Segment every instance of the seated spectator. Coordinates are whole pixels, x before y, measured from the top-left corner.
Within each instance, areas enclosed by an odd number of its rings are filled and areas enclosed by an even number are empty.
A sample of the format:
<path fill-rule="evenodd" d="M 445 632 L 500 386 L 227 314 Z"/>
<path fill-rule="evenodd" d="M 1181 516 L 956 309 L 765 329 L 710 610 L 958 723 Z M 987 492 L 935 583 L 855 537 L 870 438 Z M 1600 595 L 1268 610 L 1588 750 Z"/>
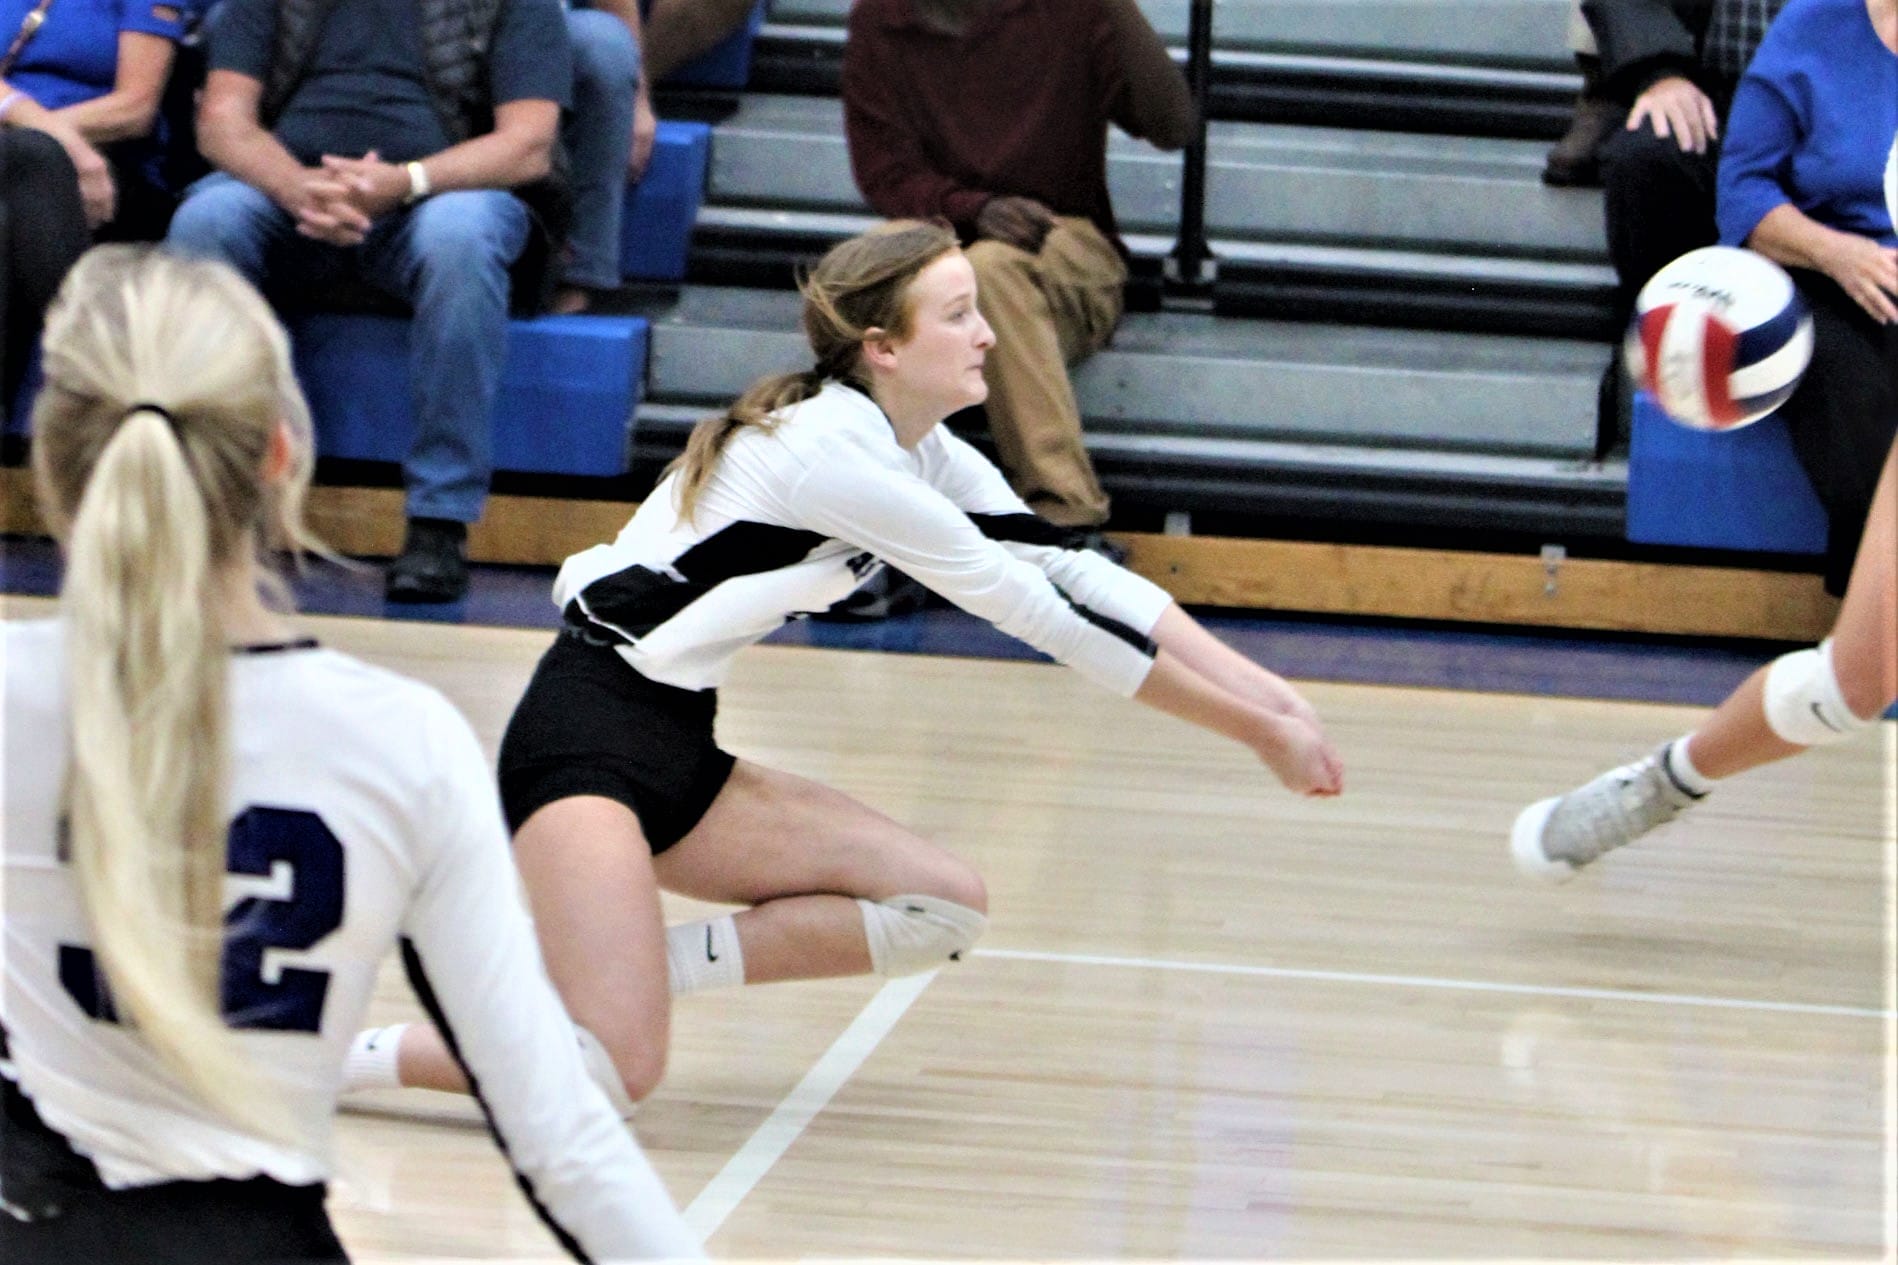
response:
<path fill-rule="evenodd" d="M 15 399 L 39 334 L 44 312 L 65 273 L 91 240 L 141 240 L 162 237 L 175 201 L 163 180 L 162 161 L 167 136 L 159 109 L 179 44 L 194 19 L 198 0 L 154 4 L 152 0 L 59 0 L 0 0 L 0 373 L 0 418 Z"/>
<path fill-rule="evenodd" d="M 573 208 L 568 247 L 551 310 L 564 313 L 582 312 L 596 305 L 601 292 L 616 290 L 621 284 L 621 221 L 628 184 L 642 175 L 650 159 L 657 125 L 641 61 L 641 22 L 637 0 L 592 0 L 591 7 L 571 7 L 566 14 L 573 55 L 573 103 L 561 133 L 571 161 Z"/>
<path fill-rule="evenodd" d="M 1715 243 L 1714 194 L 1721 124 L 1740 78 L 1771 21 L 1786 0 L 1582 0 L 1599 49 L 1604 91 L 1629 107 L 1625 127 L 1605 141 L 1600 154 L 1608 248 L 1619 280 L 1622 316 L 1631 314 L 1638 291 L 1662 266 L 1688 251 Z"/>
<path fill-rule="evenodd" d="M 1555 186 L 1592 186 L 1600 184 L 1600 146 L 1624 120 L 1626 110 L 1603 90 L 1599 48 L 1583 12 L 1581 0 L 1572 0 L 1569 27 L 1569 45 L 1583 80 L 1567 132 L 1548 153 L 1542 175 L 1543 182 Z"/>
<path fill-rule="evenodd" d="M 481 518 L 491 471 L 491 412 L 506 346 L 511 265 L 529 244 L 532 216 L 516 190 L 548 175 L 571 72 L 563 18 L 554 0 L 335 0 L 320 23 L 280 21 L 305 10 L 290 0 L 225 0 L 210 43 L 210 69 L 199 117 L 200 144 L 217 171 L 192 186 L 168 237 L 179 251 L 224 259 L 260 287 L 285 291 L 353 276 L 413 308 L 411 380 L 418 426 L 405 463 L 406 543 L 387 574 L 386 595 L 392 601 L 451 602 L 466 592 L 465 526 Z M 491 37 L 480 44 L 422 35 L 470 25 L 486 15 Z"/>
<path fill-rule="evenodd" d="M 153 240 L 162 237 L 176 198 L 164 179 L 164 146 L 169 137 L 160 109 L 179 45 L 196 20 L 201 0 L 155 3 L 149 0 L 17 0 L 0 0 L 0 39 L 10 41 L 0 63 L 0 122 L 45 132 L 61 144 L 78 175 L 87 222 L 100 240 Z"/>
<path fill-rule="evenodd" d="M 975 0 L 859 0 L 851 9 L 842 70 L 842 93 L 852 169 L 865 199 L 881 216 L 946 219 L 964 242 L 976 273 L 981 313 L 996 331 L 997 349 L 986 358 L 987 416 L 1001 465 L 1020 497 L 1038 514 L 1062 527 L 1093 528 L 1107 520 L 1110 505 L 1083 445 L 1080 414 L 1066 368 L 1107 344 L 1123 313 L 1126 249 L 1118 236 L 1106 180 L 1106 136 L 1110 122 L 1165 149 L 1179 149 L 1190 137 L 1195 115 L 1187 83 L 1133 0 L 1026 0 L 1001 6 Z"/>
<path fill-rule="evenodd" d="M 1843 593 L 1869 509 L 1883 456 L 1898 430 L 1898 239 L 1884 195 L 1884 166 L 1898 136 L 1898 0 L 1788 0 L 1741 82 L 1732 107 L 1718 178 L 1718 218 L 1721 241 L 1750 248 L 1785 265 L 1813 311 L 1815 340 L 1811 367 L 1784 409 L 1797 455 L 1828 513 L 1826 576 L 1828 592 Z"/>
<path fill-rule="evenodd" d="M 756 0 L 651 0 L 645 20 L 644 49 L 647 72 L 653 82 L 662 82 L 676 70 L 710 51 L 746 21 L 755 6 Z"/>
<path fill-rule="evenodd" d="M 1786 0 L 1582 0 L 1582 7 L 1598 46 L 1603 93 L 1627 109 L 1626 125 L 1603 141 L 1599 154 L 1608 250 L 1618 281 L 1618 318 L 1626 324 L 1642 286 L 1665 264 L 1693 249 L 1715 244 L 1714 193 L 1721 123 L 1740 77 L 1771 20 Z M 1628 434 L 1631 389 L 1617 353 L 1609 358 L 1599 397 L 1598 450 L 1604 452 Z"/>

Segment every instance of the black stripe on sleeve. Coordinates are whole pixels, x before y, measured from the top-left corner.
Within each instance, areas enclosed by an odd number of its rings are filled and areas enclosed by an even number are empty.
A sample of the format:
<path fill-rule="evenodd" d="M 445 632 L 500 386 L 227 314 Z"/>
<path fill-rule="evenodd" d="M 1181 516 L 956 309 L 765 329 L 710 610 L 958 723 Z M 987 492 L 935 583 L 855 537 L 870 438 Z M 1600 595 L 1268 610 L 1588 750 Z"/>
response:
<path fill-rule="evenodd" d="M 453 1031 L 440 1007 L 435 993 L 428 980 L 419 952 L 408 937 L 401 937 L 401 951 L 405 972 L 416 997 L 442 1037 L 452 1056 L 468 1081 L 471 1092 L 482 1112 L 491 1136 L 513 1173 L 517 1184 L 530 1206 L 563 1248 L 577 1261 L 590 1265 L 592 1260 L 574 1237 L 556 1221 L 551 1212 L 539 1199 L 529 1178 L 514 1164 L 506 1141 L 500 1132 L 476 1078 L 466 1064 Z"/>
<path fill-rule="evenodd" d="M 1030 512 L 999 514 L 968 512 L 966 516 L 986 538 L 999 542 L 1045 546 L 1068 549 L 1077 547 L 1079 538 L 1083 533 L 1057 525 Z"/>
<path fill-rule="evenodd" d="M 577 622 L 570 602 L 568 623 L 591 621 L 631 641 L 643 638 L 720 584 L 742 576 L 766 573 L 796 564 L 829 539 L 817 532 L 740 520 L 712 534 L 677 556 L 666 573 L 637 563 L 591 582 L 579 597 L 585 611 Z"/>
<path fill-rule="evenodd" d="M 1104 615 L 1074 601 L 1066 592 L 1056 585 L 1055 590 L 1076 614 L 1088 622 L 1129 645 L 1150 659 L 1157 657 L 1160 648 L 1151 638 L 1123 622 Z"/>

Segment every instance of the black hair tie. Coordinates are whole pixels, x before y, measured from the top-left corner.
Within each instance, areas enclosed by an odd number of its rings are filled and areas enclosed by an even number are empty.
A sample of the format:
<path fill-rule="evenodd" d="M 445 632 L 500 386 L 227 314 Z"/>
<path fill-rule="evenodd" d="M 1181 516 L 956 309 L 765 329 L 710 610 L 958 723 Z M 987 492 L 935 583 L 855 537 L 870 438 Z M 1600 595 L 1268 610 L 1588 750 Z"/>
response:
<path fill-rule="evenodd" d="M 172 412 L 159 404 L 147 401 L 139 401 L 129 406 L 121 417 L 121 423 L 137 412 L 151 412 L 159 415 L 174 432 L 178 433 L 178 420 Z"/>

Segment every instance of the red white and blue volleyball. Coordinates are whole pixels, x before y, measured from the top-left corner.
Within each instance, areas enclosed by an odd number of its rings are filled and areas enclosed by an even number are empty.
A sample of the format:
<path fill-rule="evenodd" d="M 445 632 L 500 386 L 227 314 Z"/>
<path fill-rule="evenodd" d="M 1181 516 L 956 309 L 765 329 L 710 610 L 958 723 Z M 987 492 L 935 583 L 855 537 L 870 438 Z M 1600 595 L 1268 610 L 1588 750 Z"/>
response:
<path fill-rule="evenodd" d="M 1745 426 L 1768 416 L 1793 394 L 1812 357 L 1813 331 L 1809 310 L 1786 271 L 1762 255 L 1741 248 L 1714 246 L 1691 251 L 1663 267 L 1641 290 L 1625 347 L 1626 362 L 1635 385 L 1648 392 L 1668 418 L 1694 429 L 1721 431 Z"/>

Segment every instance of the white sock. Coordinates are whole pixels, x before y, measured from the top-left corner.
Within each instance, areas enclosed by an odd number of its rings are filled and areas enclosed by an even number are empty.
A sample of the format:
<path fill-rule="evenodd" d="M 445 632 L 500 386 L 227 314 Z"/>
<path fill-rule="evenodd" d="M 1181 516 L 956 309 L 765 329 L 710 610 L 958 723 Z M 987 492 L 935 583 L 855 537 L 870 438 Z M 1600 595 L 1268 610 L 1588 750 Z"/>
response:
<path fill-rule="evenodd" d="M 401 1037 L 409 1025 L 397 1024 L 384 1027 L 367 1029 L 359 1033 L 352 1043 L 345 1060 L 342 1092 L 346 1093 L 402 1087 L 398 1072 L 398 1056 Z"/>
<path fill-rule="evenodd" d="M 1714 788 L 1715 783 L 1699 772 L 1692 763 L 1688 750 L 1690 734 L 1669 744 L 1666 757 L 1667 771 L 1677 785 L 1689 794 L 1697 798 L 1706 795 Z"/>
<path fill-rule="evenodd" d="M 667 928 L 667 954 L 669 979 L 672 995 L 677 996 L 713 988 L 742 986 L 745 982 L 742 948 L 732 915 L 726 915 L 708 920 L 674 925 Z"/>

